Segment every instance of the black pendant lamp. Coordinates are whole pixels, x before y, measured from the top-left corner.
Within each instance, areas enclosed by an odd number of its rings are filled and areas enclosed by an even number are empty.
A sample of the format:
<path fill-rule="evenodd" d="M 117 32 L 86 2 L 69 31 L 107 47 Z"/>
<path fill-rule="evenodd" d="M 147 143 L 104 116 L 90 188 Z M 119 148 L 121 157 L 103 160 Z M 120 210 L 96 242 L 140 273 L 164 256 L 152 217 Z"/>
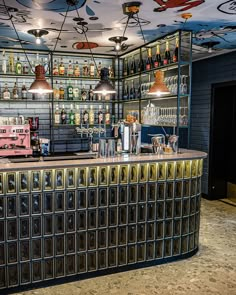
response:
<path fill-rule="evenodd" d="M 116 91 L 110 82 L 108 76 L 109 78 L 109 69 L 105 67 L 101 69 L 100 79 L 101 78 L 99 82 L 95 87 L 93 91 L 95 93 L 101 94 L 103 95 L 116 93 Z"/>

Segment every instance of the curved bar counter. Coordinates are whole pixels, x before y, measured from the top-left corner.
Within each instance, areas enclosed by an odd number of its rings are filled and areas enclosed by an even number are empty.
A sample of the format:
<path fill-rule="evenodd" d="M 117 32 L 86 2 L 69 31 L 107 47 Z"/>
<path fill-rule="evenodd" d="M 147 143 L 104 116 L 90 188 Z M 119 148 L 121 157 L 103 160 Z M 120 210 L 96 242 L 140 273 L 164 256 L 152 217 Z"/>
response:
<path fill-rule="evenodd" d="M 200 209 L 201 181 L 203 161 L 207 154 L 200 152 L 186 150 L 179 154 L 169 155 L 155 155 L 121 156 L 113 158 L 82 160 L 50 161 L 12 164 L 14 163 L 0 164 L 0 288 L 3 289 L 77 275 L 81 278 L 89 274 L 93 275 L 162 263 L 175 260 L 193 255 L 198 248 Z"/>

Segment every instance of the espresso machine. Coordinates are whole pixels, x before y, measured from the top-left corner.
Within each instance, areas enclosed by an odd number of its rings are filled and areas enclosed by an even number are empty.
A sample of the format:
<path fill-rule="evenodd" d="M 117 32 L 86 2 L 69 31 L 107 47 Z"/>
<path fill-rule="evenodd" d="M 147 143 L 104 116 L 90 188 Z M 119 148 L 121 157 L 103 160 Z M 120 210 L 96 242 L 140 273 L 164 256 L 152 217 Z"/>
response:
<path fill-rule="evenodd" d="M 11 156 L 32 155 L 32 150 L 30 144 L 30 125 L 28 124 L 24 124 L 23 119 L 22 121 L 18 120 L 15 120 L 15 122 L 9 122 L 8 120 L 7 124 L 2 124 L 3 121 L 1 119 L 0 130 L 0 156 Z"/>
<path fill-rule="evenodd" d="M 133 154 L 139 154 L 141 150 L 141 124 L 134 122 L 130 123 L 130 122 L 121 121 L 120 123 L 119 121 L 119 128 L 121 137 L 122 145 L 122 151 L 125 152 Z"/>

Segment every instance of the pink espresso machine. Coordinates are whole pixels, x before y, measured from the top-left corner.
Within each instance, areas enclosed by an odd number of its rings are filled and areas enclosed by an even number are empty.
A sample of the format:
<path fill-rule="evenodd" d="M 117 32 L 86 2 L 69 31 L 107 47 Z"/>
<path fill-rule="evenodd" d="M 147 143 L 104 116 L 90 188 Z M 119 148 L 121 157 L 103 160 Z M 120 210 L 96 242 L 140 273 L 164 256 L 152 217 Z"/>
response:
<path fill-rule="evenodd" d="M 28 155 L 32 155 L 32 150 L 30 144 L 30 125 L 28 124 L 24 124 L 6 125 L 0 124 L 0 156 L 12 156 L 23 155 L 27 156 Z"/>

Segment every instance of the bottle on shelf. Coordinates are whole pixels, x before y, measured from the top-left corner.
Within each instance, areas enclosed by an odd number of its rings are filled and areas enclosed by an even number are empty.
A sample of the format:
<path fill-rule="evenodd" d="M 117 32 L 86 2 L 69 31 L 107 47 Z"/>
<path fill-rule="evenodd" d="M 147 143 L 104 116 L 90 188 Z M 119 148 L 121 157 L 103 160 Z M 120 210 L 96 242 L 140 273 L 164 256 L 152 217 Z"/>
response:
<path fill-rule="evenodd" d="M 25 75 L 29 74 L 29 69 L 27 61 L 25 61 L 23 65 L 23 74 Z"/>
<path fill-rule="evenodd" d="M 178 62 L 178 56 L 179 52 L 178 54 L 179 50 L 179 40 L 177 36 L 176 38 L 176 42 L 174 51 L 172 59 L 174 63 Z"/>
<path fill-rule="evenodd" d="M 135 59 L 136 58 L 132 57 L 130 69 L 130 73 L 131 75 L 136 73 L 136 64 Z"/>
<path fill-rule="evenodd" d="M 141 57 L 138 64 L 138 72 L 140 72 L 145 70 L 145 66 L 143 58 Z"/>
<path fill-rule="evenodd" d="M 93 101 L 94 97 L 93 88 L 92 90 L 92 85 L 90 85 L 90 88 L 88 94 L 88 99 L 89 101 Z"/>
<path fill-rule="evenodd" d="M 75 123 L 75 114 L 73 110 L 73 105 L 72 103 L 70 107 L 69 118 L 69 123 L 70 125 L 74 125 Z"/>
<path fill-rule="evenodd" d="M 89 66 L 89 73 L 90 77 L 94 77 L 95 75 L 95 66 L 93 60 L 91 59 Z"/>
<path fill-rule="evenodd" d="M 148 48 L 148 53 L 146 61 L 146 70 L 149 70 L 153 68 L 152 52 L 152 49 L 150 48 Z"/>
<path fill-rule="evenodd" d="M 9 100 L 11 97 L 10 92 L 8 88 L 8 84 L 6 82 L 4 88 L 3 92 L 3 96 L 2 96 L 4 100 Z"/>
<path fill-rule="evenodd" d="M 17 61 L 15 67 L 15 72 L 17 75 L 21 75 L 22 73 L 22 66 L 19 55 L 17 58 Z"/>
<path fill-rule="evenodd" d="M 79 93 L 78 82 L 79 81 L 75 80 L 75 84 L 73 88 L 73 96 L 74 100 L 78 100 L 79 98 Z"/>
<path fill-rule="evenodd" d="M 90 125 L 94 125 L 95 118 L 94 114 L 94 110 L 92 105 L 90 105 L 89 116 L 89 123 Z"/>
<path fill-rule="evenodd" d="M 83 112 L 83 116 L 82 121 L 83 119 L 83 124 L 88 124 L 89 116 L 89 114 L 87 110 L 87 106 L 83 107 L 85 108 Z"/>
<path fill-rule="evenodd" d="M 113 68 L 110 64 L 108 68 L 109 72 L 109 78 L 114 78 L 114 73 Z"/>
<path fill-rule="evenodd" d="M 122 143 L 121 138 L 118 138 L 117 140 L 117 144 L 116 149 L 118 153 L 122 152 Z"/>
<path fill-rule="evenodd" d="M 65 72 L 65 67 L 63 62 L 63 58 L 62 57 L 60 62 L 59 69 L 59 74 L 60 76 L 64 76 Z"/>
<path fill-rule="evenodd" d="M 129 74 L 128 65 L 128 61 L 126 58 L 124 61 L 123 75 L 123 76 L 127 76 Z"/>
<path fill-rule="evenodd" d="M 109 125 L 111 121 L 111 117 L 109 109 L 109 107 L 110 106 L 106 105 L 105 120 L 105 124 L 108 125 Z"/>
<path fill-rule="evenodd" d="M 43 63 L 42 63 L 44 67 L 45 74 L 49 74 L 50 71 L 49 70 L 50 66 L 49 65 L 48 59 L 49 58 L 45 57 Z"/>
<path fill-rule="evenodd" d="M 67 71 L 67 76 L 72 77 L 73 75 L 74 70 L 73 72 L 73 66 L 71 60 L 69 60 Z"/>
<path fill-rule="evenodd" d="M 60 92 L 59 87 L 60 89 L 58 82 L 59 81 L 56 81 L 53 89 L 53 95 L 55 100 L 61 99 L 60 98 Z"/>
<path fill-rule="evenodd" d="M 162 61 L 160 51 L 160 46 L 158 43 L 156 47 L 156 52 L 154 60 L 154 68 L 157 68 L 161 66 L 162 65 Z"/>
<path fill-rule="evenodd" d="M 61 115 L 59 110 L 59 106 L 57 104 L 56 107 L 54 114 L 54 124 L 60 124 L 61 119 Z"/>
<path fill-rule="evenodd" d="M 136 92 L 134 84 L 134 81 L 132 80 L 131 86 L 130 90 L 129 99 L 136 99 Z"/>
<path fill-rule="evenodd" d="M 80 75 L 80 68 L 77 60 L 74 67 L 74 75 L 75 77 L 79 77 Z"/>
<path fill-rule="evenodd" d="M 104 124 L 104 116 L 103 112 L 102 107 L 103 106 L 99 105 L 98 116 L 98 124 Z"/>
<path fill-rule="evenodd" d="M 129 98 L 129 92 L 130 94 L 129 90 L 129 86 L 128 83 L 125 85 L 124 85 L 123 100 L 128 100 Z"/>
<path fill-rule="evenodd" d="M 2 70 L 3 74 L 6 74 L 7 72 L 7 61 L 6 57 L 5 50 L 3 50 L 2 57 Z"/>
<path fill-rule="evenodd" d="M 83 76 L 89 76 L 89 69 L 87 60 L 84 60 L 84 62 L 82 70 L 83 74 L 82 72 Z"/>
<path fill-rule="evenodd" d="M 53 65 L 53 75 L 56 75 L 54 76 L 59 75 L 58 66 L 57 60 L 55 58 Z"/>
<path fill-rule="evenodd" d="M 69 80 L 67 88 L 67 100 L 73 100 L 73 86 L 71 84 L 71 80 Z"/>
<path fill-rule="evenodd" d="M 61 124 L 66 124 L 67 119 L 67 115 L 64 105 L 62 105 L 61 114 L 60 118 L 61 116 Z"/>
<path fill-rule="evenodd" d="M 100 78 L 100 77 L 102 66 L 101 62 L 98 63 L 97 72 L 97 77 Z"/>
<path fill-rule="evenodd" d="M 81 121 L 81 117 L 80 112 L 79 105 L 76 105 L 75 118 L 75 125 L 80 125 Z"/>
<path fill-rule="evenodd" d="M 15 73 L 15 68 L 14 53 L 12 52 L 10 52 L 9 57 L 9 72 L 11 73 Z"/>
<path fill-rule="evenodd" d="M 27 89 L 25 83 L 25 81 L 23 81 L 21 91 L 21 98 L 23 99 L 27 99 Z"/>
<path fill-rule="evenodd" d="M 87 98 L 87 92 L 85 88 L 85 84 L 82 85 L 81 94 L 81 100 L 85 101 Z"/>
<path fill-rule="evenodd" d="M 19 93 L 18 89 L 17 82 L 15 82 L 12 93 L 13 95 L 13 99 L 18 99 L 19 97 Z"/>
<path fill-rule="evenodd" d="M 64 100 L 65 93 L 64 88 L 61 80 L 59 90 L 59 98 L 60 100 Z"/>
<path fill-rule="evenodd" d="M 164 58 L 163 63 L 165 65 L 167 65 L 171 63 L 171 57 L 169 47 L 169 41 L 166 41 L 166 46 Z"/>

